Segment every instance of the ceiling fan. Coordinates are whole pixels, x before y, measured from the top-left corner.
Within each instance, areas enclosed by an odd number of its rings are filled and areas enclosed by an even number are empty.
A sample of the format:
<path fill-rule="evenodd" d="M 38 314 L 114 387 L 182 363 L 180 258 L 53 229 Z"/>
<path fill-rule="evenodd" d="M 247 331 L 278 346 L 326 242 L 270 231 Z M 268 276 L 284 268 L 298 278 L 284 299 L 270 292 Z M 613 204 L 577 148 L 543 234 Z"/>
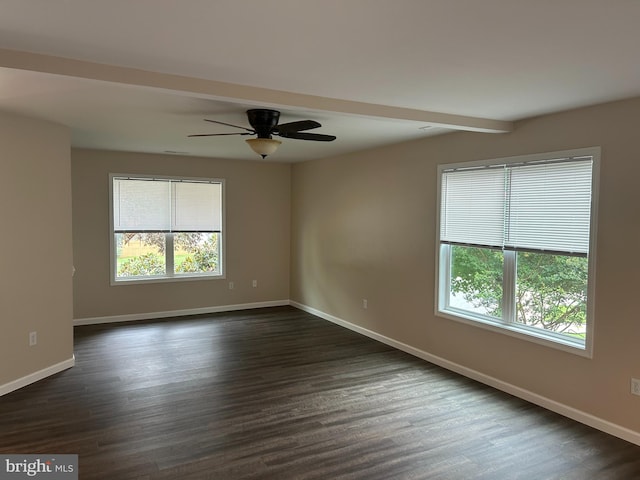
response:
<path fill-rule="evenodd" d="M 188 135 L 188 137 L 222 136 L 237 135 L 257 135 L 257 138 L 245 140 L 253 150 L 263 158 L 275 152 L 282 141 L 271 138 L 275 135 L 284 138 L 329 142 L 335 140 L 336 136 L 305 132 L 309 130 L 320 128 L 321 124 L 313 120 L 304 120 L 278 124 L 280 112 L 275 110 L 267 109 L 249 109 L 247 113 L 248 121 L 252 128 L 245 127 L 214 120 L 203 119 L 208 122 L 215 123 L 245 130 L 245 132 L 212 134 L 200 134 Z"/>

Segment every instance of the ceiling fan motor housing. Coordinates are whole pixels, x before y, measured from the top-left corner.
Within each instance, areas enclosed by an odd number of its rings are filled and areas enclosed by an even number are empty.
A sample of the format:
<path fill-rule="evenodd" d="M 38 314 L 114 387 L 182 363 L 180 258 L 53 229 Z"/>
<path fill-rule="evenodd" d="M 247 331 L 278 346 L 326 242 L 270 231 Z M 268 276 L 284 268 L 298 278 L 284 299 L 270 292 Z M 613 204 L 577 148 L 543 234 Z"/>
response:
<path fill-rule="evenodd" d="M 275 128 L 279 120 L 280 112 L 275 110 L 265 109 L 251 109 L 246 112 L 250 124 L 257 134 L 258 138 L 263 138 L 270 139 L 272 130 Z"/>

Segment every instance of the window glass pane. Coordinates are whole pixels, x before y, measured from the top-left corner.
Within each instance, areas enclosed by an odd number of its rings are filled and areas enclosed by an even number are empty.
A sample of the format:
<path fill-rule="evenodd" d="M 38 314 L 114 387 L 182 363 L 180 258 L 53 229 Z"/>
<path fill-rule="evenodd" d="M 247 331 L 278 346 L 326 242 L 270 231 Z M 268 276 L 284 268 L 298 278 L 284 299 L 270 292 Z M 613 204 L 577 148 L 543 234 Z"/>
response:
<path fill-rule="evenodd" d="M 536 253 L 517 252 L 516 304 L 516 322 L 538 328 L 579 338 L 585 338 L 586 330 L 588 258 Z"/>
<path fill-rule="evenodd" d="M 155 233 L 116 233 L 115 238 L 117 267 L 116 272 L 116 278 L 125 278 L 140 277 L 158 275 L 164 275 L 166 271 L 165 250 L 165 234 L 160 232 Z"/>
<path fill-rule="evenodd" d="M 194 273 L 212 273 L 219 272 L 220 268 L 219 257 L 219 240 L 220 234 L 216 233 L 192 232 L 187 233 L 177 233 L 174 237 L 174 262 L 175 274 Z"/>
<path fill-rule="evenodd" d="M 501 251 L 483 248 L 456 246 L 451 246 L 451 270 L 449 306 L 479 314 L 500 318 L 502 314 L 502 302 L 503 288 L 502 284 L 503 272 L 503 255 Z"/>

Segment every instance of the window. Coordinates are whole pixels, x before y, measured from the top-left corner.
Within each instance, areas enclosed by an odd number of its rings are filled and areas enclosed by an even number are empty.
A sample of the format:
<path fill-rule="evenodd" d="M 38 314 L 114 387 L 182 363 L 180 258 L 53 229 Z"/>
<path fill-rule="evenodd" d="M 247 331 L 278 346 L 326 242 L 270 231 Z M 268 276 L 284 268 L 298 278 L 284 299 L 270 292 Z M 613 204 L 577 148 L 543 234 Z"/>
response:
<path fill-rule="evenodd" d="M 196 179 L 182 179 L 140 176 L 110 175 L 111 184 L 112 282 L 157 281 L 188 279 L 207 277 L 221 277 L 223 273 L 222 263 L 223 185 L 222 180 Z"/>
<path fill-rule="evenodd" d="M 594 258 L 596 203 L 596 185 L 600 148 L 588 148 L 575 151 L 439 166 L 439 232 L 437 314 L 471 323 L 571 351 L 579 350 L 591 354 L 593 324 Z"/>

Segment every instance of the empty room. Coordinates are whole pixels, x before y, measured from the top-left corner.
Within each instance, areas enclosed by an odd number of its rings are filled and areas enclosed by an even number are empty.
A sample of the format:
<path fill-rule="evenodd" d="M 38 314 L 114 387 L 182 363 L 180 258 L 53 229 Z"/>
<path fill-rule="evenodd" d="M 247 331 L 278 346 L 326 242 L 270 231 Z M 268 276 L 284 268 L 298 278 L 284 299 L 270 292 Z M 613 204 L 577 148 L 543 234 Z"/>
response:
<path fill-rule="evenodd" d="M 639 3 L 622 0 L 561 0 L 556 2 L 443 0 L 203 1 L 138 0 L 134 2 L 7 0 L 0 7 L 0 211 L 5 222 L 0 300 L 0 478 L 135 479 L 366 479 L 527 480 L 640 478 L 640 337 L 637 308 L 640 234 L 640 147 Z"/>

